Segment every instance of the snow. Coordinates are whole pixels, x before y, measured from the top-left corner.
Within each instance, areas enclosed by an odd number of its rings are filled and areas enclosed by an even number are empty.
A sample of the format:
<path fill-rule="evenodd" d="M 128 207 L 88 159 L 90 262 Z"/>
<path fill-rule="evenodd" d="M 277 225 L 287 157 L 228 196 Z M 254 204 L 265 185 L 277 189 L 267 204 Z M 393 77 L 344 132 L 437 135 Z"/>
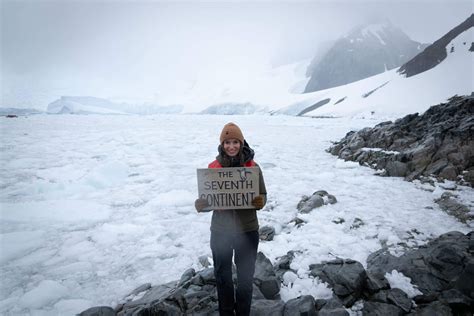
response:
<path fill-rule="evenodd" d="M 261 165 L 269 194 L 267 207 L 259 213 L 260 226 L 273 225 L 277 231 L 273 241 L 260 243 L 259 248 L 272 262 L 289 251 L 295 250 L 295 258 L 291 266 L 297 273 L 287 273 L 281 294 L 287 300 L 302 294 L 311 294 L 318 298 L 328 298 L 331 293 L 326 284 L 309 275 L 309 265 L 338 257 L 356 259 L 364 265 L 369 254 L 386 245 L 393 254 L 400 254 L 408 247 L 418 246 L 443 233 L 454 230 L 466 233 L 471 229 L 443 212 L 433 200 L 445 189 L 437 187 L 430 190 L 402 179 L 376 176 L 374 170 L 340 160 L 324 151 L 332 142 L 341 139 L 348 131 L 374 125 L 381 121 L 375 118 L 317 118 L 282 116 L 161 115 L 145 116 L 90 115 L 86 116 L 59 115 L 37 115 L 14 120 L 0 118 L 1 145 L 0 240 L 0 277 L 2 281 L 0 295 L 0 314 L 64 315 L 77 313 L 91 306 L 104 305 L 115 306 L 136 287 L 148 282 L 154 285 L 178 279 L 187 268 L 203 269 L 198 257 L 211 255 L 209 243 L 211 213 L 199 214 L 194 210 L 194 200 L 197 196 L 196 169 L 204 167 L 216 156 L 218 139 L 222 126 L 231 120 L 239 125 L 256 153 L 256 161 Z M 324 206 L 308 214 L 297 214 L 296 206 L 302 195 L 309 195 L 321 188 L 336 196 L 338 203 Z M 458 185 L 457 190 L 465 200 L 474 201 L 473 189 Z M 290 221 L 297 215 L 307 222 L 298 228 Z M 340 218 L 345 221 L 337 225 L 334 220 Z"/>
<path fill-rule="evenodd" d="M 404 115 L 417 112 L 422 113 L 431 106 L 445 101 L 454 95 L 470 95 L 474 90 L 474 80 L 473 76 L 474 70 L 474 53 L 468 51 L 469 47 L 463 43 L 471 43 L 474 36 L 474 28 L 470 28 L 458 36 L 447 47 L 447 58 L 435 67 L 420 74 L 407 78 L 397 72 L 398 69 L 393 69 L 372 77 L 346 85 L 312 93 L 314 103 L 329 97 L 331 102 L 304 115 L 309 116 L 323 116 L 376 117 L 378 119 L 400 117 Z M 375 92 L 364 98 L 363 95 L 379 87 Z M 347 96 L 343 102 L 335 105 L 335 101 Z M 451 54 L 450 47 L 455 46 L 455 51 Z M 382 86 L 387 81 L 386 85 Z"/>
<path fill-rule="evenodd" d="M 389 281 L 391 288 L 397 288 L 402 290 L 403 291 L 411 298 L 415 297 L 415 296 L 423 294 L 416 286 L 411 283 L 411 278 L 407 277 L 402 273 L 395 270 L 391 270 L 393 271 L 390 273 L 386 273 L 385 276 L 388 281 Z"/>
<path fill-rule="evenodd" d="M 51 302 L 55 302 L 65 295 L 68 289 L 59 283 L 60 282 L 49 280 L 42 280 L 39 284 L 29 291 L 22 296 L 19 301 L 19 305 L 22 307 L 34 308 L 38 308 L 51 303 Z"/>

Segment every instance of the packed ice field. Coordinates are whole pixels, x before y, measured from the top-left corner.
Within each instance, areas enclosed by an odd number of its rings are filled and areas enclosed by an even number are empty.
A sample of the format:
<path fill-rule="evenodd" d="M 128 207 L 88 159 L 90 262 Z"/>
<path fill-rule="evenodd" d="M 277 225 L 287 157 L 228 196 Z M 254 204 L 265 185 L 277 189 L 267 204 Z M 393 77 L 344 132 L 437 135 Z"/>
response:
<path fill-rule="evenodd" d="M 332 292 L 325 284 L 309 276 L 308 265 L 339 257 L 356 259 L 364 265 L 369 254 L 387 245 L 395 255 L 446 232 L 456 230 L 465 233 L 473 229 L 443 212 L 433 200 L 453 183 L 438 184 L 434 191 L 419 183 L 378 176 L 374 170 L 341 160 L 324 150 L 350 131 L 377 124 L 381 120 L 362 118 L 318 118 L 258 115 L 244 116 L 174 115 L 152 116 L 91 115 L 38 115 L 13 119 L 1 118 L 0 227 L 0 315 L 72 315 L 95 305 L 115 306 L 136 287 L 149 282 L 155 285 L 175 280 L 188 268 L 203 269 L 197 258 L 206 254 L 212 263 L 209 245 L 211 213 L 198 214 L 194 208 L 197 191 L 196 169 L 205 167 L 216 157 L 220 131 L 225 123 L 232 121 L 240 126 L 247 140 L 256 153 L 255 159 L 261 166 L 269 195 L 267 206 L 258 213 L 260 226 L 271 225 L 277 230 L 273 241 L 261 241 L 258 249 L 273 261 L 291 250 L 298 251 L 291 267 L 298 273 L 285 275 L 280 297 L 285 300 L 304 294 L 326 299 Z M 303 195 L 309 195 L 318 190 L 326 190 L 337 198 L 337 204 L 323 206 L 307 214 L 298 214 L 296 206 Z M 474 189 L 459 186 L 458 191 L 465 200 L 474 201 Z M 298 228 L 290 221 L 297 216 L 308 222 Z M 393 282 L 405 280 L 395 272 L 391 276 Z M 357 217 L 365 223 L 356 229 L 353 224 Z"/>

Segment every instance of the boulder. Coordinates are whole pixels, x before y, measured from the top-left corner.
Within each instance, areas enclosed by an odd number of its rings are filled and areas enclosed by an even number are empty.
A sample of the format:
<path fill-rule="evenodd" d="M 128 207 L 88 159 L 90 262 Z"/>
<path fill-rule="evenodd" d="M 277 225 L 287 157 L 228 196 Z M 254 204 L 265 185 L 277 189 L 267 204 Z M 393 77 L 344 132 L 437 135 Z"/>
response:
<path fill-rule="evenodd" d="M 310 295 L 306 295 L 287 301 L 285 305 L 284 314 L 286 316 L 301 316 L 299 315 L 315 316 L 317 315 L 315 305 L 315 299 Z"/>
<path fill-rule="evenodd" d="M 453 288 L 458 290 L 465 295 L 471 298 L 474 293 L 474 282 L 470 282 L 474 279 L 474 257 L 472 249 L 474 232 L 471 232 L 466 235 L 459 232 L 449 232 L 438 237 L 419 249 L 410 250 L 401 256 L 397 257 L 391 255 L 383 250 L 378 251 L 370 255 L 367 260 L 368 272 L 382 274 L 396 270 L 411 278 L 412 281 L 424 295 L 437 294 Z"/>
<path fill-rule="evenodd" d="M 453 315 L 451 311 L 450 307 L 438 301 L 436 301 L 424 306 L 420 306 L 413 312 L 407 315 L 412 316 L 434 316 L 432 315 L 441 316 L 451 316 Z"/>
<path fill-rule="evenodd" d="M 330 194 L 326 191 L 320 190 L 313 193 L 310 197 L 304 195 L 298 204 L 297 203 L 297 208 L 300 213 L 310 213 L 313 209 L 329 204 L 334 204 L 338 202 L 335 196 Z"/>
<path fill-rule="evenodd" d="M 79 316 L 114 316 L 117 314 L 116 313 L 113 308 L 106 306 L 100 306 L 96 307 L 93 307 L 86 310 L 80 313 Z"/>
<path fill-rule="evenodd" d="M 404 315 L 403 311 L 399 308 L 397 306 L 385 303 L 370 301 L 369 302 L 365 302 L 362 311 L 362 315 L 367 316 L 400 316 Z"/>
<path fill-rule="evenodd" d="M 355 301 L 361 297 L 367 276 L 362 264 L 354 260 L 348 259 L 344 260 L 340 258 L 335 260 L 320 264 L 316 264 L 310 265 L 311 275 L 315 277 L 319 277 L 322 281 L 329 283 L 334 292 L 346 307 L 352 306 Z"/>
<path fill-rule="evenodd" d="M 260 240 L 267 241 L 272 241 L 275 235 L 275 229 L 271 226 L 266 225 L 266 226 L 261 227 L 259 230 L 259 236 Z"/>
<path fill-rule="evenodd" d="M 349 314 L 344 307 L 339 299 L 335 298 L 331 298 L 333 299 L 325 300 L 317 300 L 315 305 L 318 310 L 317 316 L 349 316 Z"/>
<path fill-rule="evenodd" d="M 283 315 L 284 310 L 285 306 L 284 302 L 280 300 L 268 300 L 264 299 L 266 300 L 257 300 L 252 302 L 252 304 L 250 314 L 252 316 L 263 316 L 274 315 L 276 316 Z"/>
<path fill-rule="evenodd" d="M 382 290 L 370 297 L 370 302 L 377 302 L 389 304 L 397 306 L 400 309 L 405 313 L 407 313 L 411 310 L 412 306 L 411 300 L 406 293 L 401 290 L 397 288 L 386 290 Z"/>
<path fill-rule="evenodd" d="M 254 277 L 254 282 L 263 294 L 265 298 L 270 299 L 274 299 L 279 294 L 280 288 L 281 283 L 279 279 L 276 275 L 271 262 L 262 252 L 258 252 L 256 261 Z"/>

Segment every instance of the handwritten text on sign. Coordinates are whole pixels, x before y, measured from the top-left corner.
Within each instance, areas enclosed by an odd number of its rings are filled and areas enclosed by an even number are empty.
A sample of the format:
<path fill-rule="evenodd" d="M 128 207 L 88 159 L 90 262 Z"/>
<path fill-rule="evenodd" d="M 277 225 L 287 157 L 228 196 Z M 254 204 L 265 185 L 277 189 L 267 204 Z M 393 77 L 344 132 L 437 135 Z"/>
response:
<path fill-rule="evenodd" d="M 259 195 L 259 168 L 250 168 L 240 167 L 238 168 L 221 168 L 197 169 L 198 189 L 199 197 L 208 201 L 209 207 L 204 209 L 208 210 L 243 209 L 251 209 L 256 208 L 250 204 L 254 198 Z"/>

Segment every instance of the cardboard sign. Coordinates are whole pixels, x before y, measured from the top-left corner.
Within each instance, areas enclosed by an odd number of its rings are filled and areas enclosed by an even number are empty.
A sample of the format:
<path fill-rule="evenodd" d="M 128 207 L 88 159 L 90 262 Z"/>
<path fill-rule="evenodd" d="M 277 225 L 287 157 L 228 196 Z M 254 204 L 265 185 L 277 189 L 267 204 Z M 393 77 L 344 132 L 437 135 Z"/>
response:
<path fill-rule="evenodd" d="M 197 169 L 197 176 L 199 197 L 208 201 L 209 206 L 204 210 L 248 209 L 254 209 L 255 207 L 251 205 L 253 199 L 259 195 L 259 168 L 237 167 L 239 168 L 219 168 Z"/>

